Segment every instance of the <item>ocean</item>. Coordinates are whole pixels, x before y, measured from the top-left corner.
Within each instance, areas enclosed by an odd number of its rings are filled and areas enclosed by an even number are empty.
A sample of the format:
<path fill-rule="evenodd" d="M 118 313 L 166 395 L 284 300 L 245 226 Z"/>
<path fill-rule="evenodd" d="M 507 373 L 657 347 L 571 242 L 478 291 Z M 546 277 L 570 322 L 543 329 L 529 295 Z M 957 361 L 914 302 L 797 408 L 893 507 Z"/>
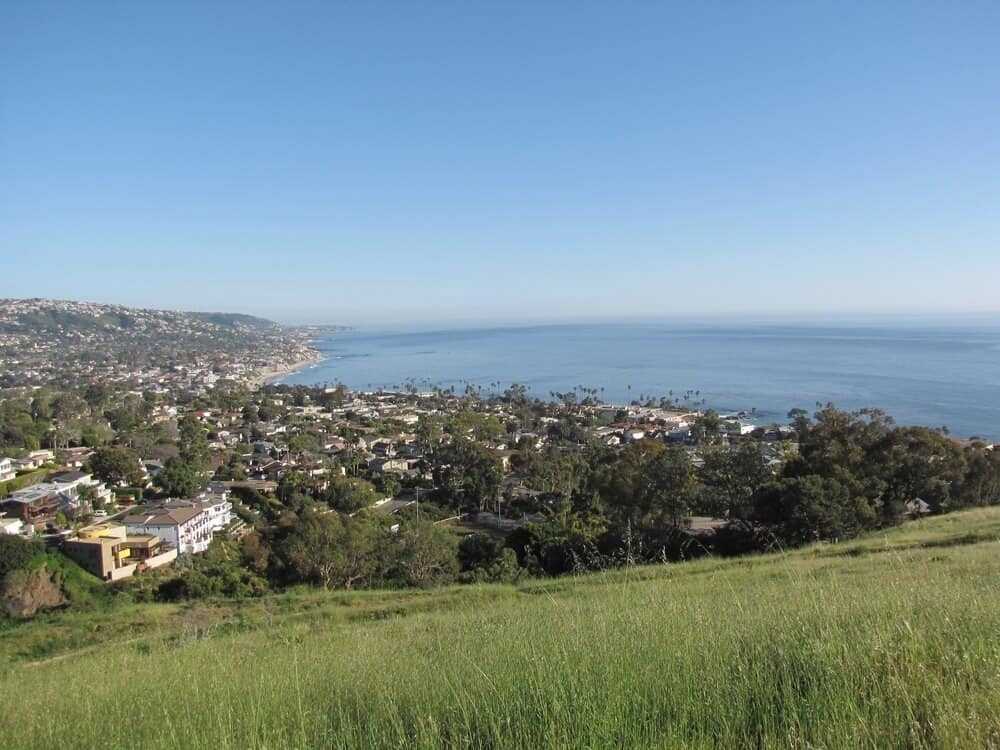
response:
<path fill-rule="evenodd" d="M 544 397 L 578 387 L 597 388 L 603 401 L 621 403 L 640 398 L 689 395 L 689 401 L 724 413 L 755 410 L 752 421 L 759 423 L 784 422 L 791 407 L 813 410 L 828 401 L 845 410 L 877 406 L 902 423 L 948 428 L 955 436 L 1000 439 L 1000 324 L 954 325 L 772 324 L 690 324 L 646 323 L 572 324 L 432 330 L 353 330 L 333 333 L 315 344 L 327 357 L 310 368 L 285 377 L 281 382 L 296 384 L 343 383 L 353 389 L 402 386 L 409 381 L 424 390 L 430 383 L 463 391 L 468 383 L 498 392 L 512 383 L 524 384 L 532 394 Z"/>

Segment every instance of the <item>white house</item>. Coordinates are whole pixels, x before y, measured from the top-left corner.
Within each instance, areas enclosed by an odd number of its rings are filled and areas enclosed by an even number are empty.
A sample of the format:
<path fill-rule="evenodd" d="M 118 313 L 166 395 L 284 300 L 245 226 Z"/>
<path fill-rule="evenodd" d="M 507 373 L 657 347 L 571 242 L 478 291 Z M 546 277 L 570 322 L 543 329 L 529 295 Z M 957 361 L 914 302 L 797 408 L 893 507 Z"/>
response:
<path fill-rule="evenodd" d="M 229 523 L 232 517 L 232 506 L 225 494 L 204 494 L 195 500 L 174 501 L 158 506 L 138 509 L 133 513 L 126 516 L 123 520 L 129 534 L 151 534 L 159 537 L 182 553 L 194 554 L 206 551 L 215 533 Z"/>
<path fill-rule="evenodd" d="M 18 518 L 0 518 L 0 535 L 10 535 L 12 536 L 21 533 L 24 524 L 22 520 Z"/>
<path fill-rule="evenodd" d="M 232 519 L 232 505 L 228 498 L 228 490 L 201 493 L 197 501 L 201 506 L 213 531 L 220 530 L 229 524 Z"/>
<path fill-rule="evenodd" d="M 6 457 L 0 457 L 0 482 L 9 480 L 14 478 L 16 473 L 12 460 Z"/>
<path fill-rule="evenodd" d="M 49 478 L 49 482 L 60 487 L 62 493 L 76 500 L 79 496 L 79 492 L 82 487 L 92 487 L 96 493 L 96 497 L 106 502 L 111 501 L 111 492 L 104 483 L 94 480 L 91 474 L 78 471 L 57 473 Z"/>

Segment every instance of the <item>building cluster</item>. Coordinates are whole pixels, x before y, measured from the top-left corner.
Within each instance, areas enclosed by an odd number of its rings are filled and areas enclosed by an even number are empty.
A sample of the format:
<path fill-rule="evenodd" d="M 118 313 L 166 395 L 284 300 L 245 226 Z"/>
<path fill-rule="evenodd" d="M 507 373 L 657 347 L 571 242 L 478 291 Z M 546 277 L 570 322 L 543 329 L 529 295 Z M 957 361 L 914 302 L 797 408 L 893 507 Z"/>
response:
<path fill-rule="evenodd" d="M 81 471 L 65 470 L 52 473 L 47 479 L 13 491 L 0 498 L 0 509 L 9 523 L 8 529 L 16 528 L 13 521 L 19 522 L 14 533 L 40 533 L 53 526 L 60 513 L 69 518 L 92 514 L 96 501 L 107 502 L 111 500 L 111 492 L 105 484 L 93 478 L 90 474 Z M 11 459 L 1 459 L 1 467 Z"/>
<path fill-rule="evenodd" d="M 0 498 L 0 534 L 40 538 L 53 548 L 59 548 L 88 571 L 107 581 L 119 580 L 142 570 L 167 565 L 180 555 L 204 553 L 216 533 L 233 527 L 233 508 L 228 489 L 220 485 L 211 485 L 193 498 L 160 502 L 151 505 L 127 506 L 112 516 L 96 507 L 113 506 L 112 490 L 88 473 L 67 467 L 55 467 L 49 462 L 46 480 L 10 492 Z M 0 457 L 0 470 L 7 479 L 15 479 L 14 460 Z M 81 518 L 92 522 L 75 528 Z"/>
<path fill-rule="evenodd" d="M 315 358 L 317 353 L 308 345 L 312 332 L 308 329 L 282 327 L 269 321 L 249 317 L 148 310 L 82 302 L 34 299 L 0 299 L 0 388 L 76 387 L 97 382 L 107 385 L 124 385 L 161 394 L 204 394 L 220 381 L 250 384 Z"/>
<path fill-rule="evenodd" d="M 91 573 L 107 581 L 115 581 L 146 569 L 161 567 L 174 561 L 178 555 L 204 553 L 216 533 L 228 527 L 232 520 L 232 506 L 225 491 L 203 493 L 193 500 L 171 501 L 156 505 L 130 509 L 120 520 L 92 524 L 79 529 L 62 543 L 62 551 Z"/>

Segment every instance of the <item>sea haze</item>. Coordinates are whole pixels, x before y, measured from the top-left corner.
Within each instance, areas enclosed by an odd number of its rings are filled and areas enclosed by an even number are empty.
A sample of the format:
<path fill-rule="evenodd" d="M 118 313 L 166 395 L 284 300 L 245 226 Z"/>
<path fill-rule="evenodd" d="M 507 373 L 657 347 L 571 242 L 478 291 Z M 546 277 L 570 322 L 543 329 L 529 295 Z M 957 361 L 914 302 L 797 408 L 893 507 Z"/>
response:
<path fill-rule="evenodd" d="M 602 399 L 619 403 L 642 395 L 658 397 L 698 390 L 695 400 L 723 412 L 756 409 L 756 422 L 785 421 L 788 409 L 830 402 L 848 410 L 872 405 L 888 411 L 899 423 L 949 427 L 954 435 L 1000 438 L 1000 325 L 879 326 L 852 324 L 717 324 L 609 323 L 416 331 L 360 330 L 334 333 L 316 344 L 327 358 L 311 368 L 286 377 L 282 382 L 293 384 L 344 383 L 351 388 L 392 387 L 413 380 L 421 388 L 431 383 L 462 391 L 468 382 L 489 389 L 493 383 L 522 383 L 536 396 L 583 386 L 603 389 Z"/>

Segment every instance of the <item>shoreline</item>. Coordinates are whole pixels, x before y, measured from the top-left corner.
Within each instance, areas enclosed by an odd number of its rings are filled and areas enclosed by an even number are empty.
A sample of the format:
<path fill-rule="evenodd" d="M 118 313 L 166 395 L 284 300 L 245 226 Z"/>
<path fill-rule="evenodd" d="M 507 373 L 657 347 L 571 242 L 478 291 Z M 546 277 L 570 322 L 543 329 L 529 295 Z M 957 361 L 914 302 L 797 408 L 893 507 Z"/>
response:
<path fill-rule="evenodd" d="M 258 389 L 266 385 L 270 385 L 277 384 L 281 379 L 297 372 L 321 361 L 325 358 L 318 350 L 313 356 L 299 360 L 284 366 L 267 369 L 254 376 L 250 381 L 254 388 Z"/>

